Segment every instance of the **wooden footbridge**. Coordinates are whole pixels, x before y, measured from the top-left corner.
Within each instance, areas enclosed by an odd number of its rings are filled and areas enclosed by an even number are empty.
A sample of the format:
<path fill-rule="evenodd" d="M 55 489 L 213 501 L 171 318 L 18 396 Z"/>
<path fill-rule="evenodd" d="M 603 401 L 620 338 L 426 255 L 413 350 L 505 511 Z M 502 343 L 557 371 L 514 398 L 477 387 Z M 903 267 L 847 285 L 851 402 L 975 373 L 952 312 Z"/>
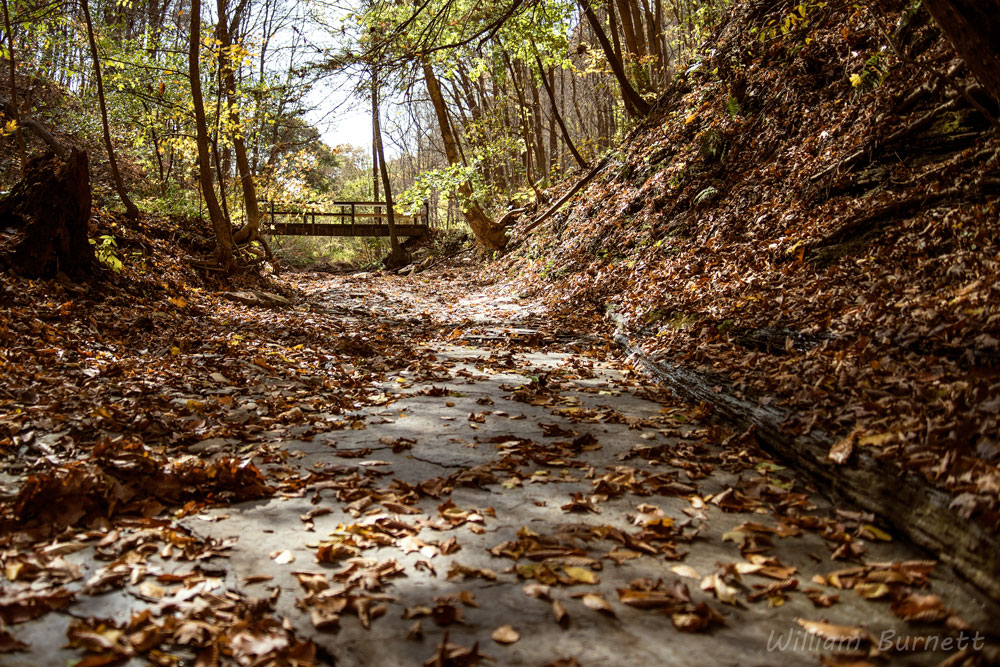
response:
<path fill-rule="evenodd" d="M 264 202 L 269 216 L 264 225 L 265 233 L 276 235 L 365 237 L 386 237 L 390 236 L 385 202 L 355 201 L 336 201 L 325 205 L 297 204 L 274 202 Z M 395 214 L 394 218 L 397 235 L 408 237 L 422 236 L 428 229 L 429 206 L 426 202 L 419 211 L 412 215 Z"/>

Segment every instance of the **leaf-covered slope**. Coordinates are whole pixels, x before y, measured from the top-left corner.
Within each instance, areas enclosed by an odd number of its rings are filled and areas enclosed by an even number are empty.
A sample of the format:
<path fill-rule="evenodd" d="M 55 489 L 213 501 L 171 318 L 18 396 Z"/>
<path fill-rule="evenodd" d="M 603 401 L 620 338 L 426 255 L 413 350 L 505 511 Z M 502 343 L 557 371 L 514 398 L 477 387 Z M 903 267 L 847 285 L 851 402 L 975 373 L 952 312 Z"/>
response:
<path fill-rule="evenodd" d="M 707 56 L 658 105 L 652 120 L 629 138 L 605 170 L 543 233 L 530 237 L 518 254 L 521 281 L 560 308 L 589 307 L 617 311 L 653 356 L 692 368 L 732 390 L 793 411 L 787 427 L 793 434 L 821 428 L 842 438 L 841 453 L 860 448 L 953 493 L 960 515 L 979 515 L 996 528 L 1000 482 L 997 414 L 1000 409 L 998 273 L 998 141 L 987 120 L 973 107 L 982 97 L 959 60 L 925 14 L 832 5 L 807 9 L 805 19 L 787 3 L 740 3 Z"/>

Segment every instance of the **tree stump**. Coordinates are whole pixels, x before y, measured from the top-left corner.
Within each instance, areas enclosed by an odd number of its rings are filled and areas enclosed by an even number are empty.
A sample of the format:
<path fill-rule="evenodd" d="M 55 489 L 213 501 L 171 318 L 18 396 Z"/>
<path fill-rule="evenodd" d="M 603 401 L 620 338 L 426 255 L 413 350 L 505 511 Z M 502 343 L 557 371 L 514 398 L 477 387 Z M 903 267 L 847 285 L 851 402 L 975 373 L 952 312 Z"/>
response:
<path fill-rule="evenodd" d="M 91 209 L 88 157 L 86 152 L 73 150 L 65 161 L 52 153 L 33 159 L 28 164 L 24 178 L 0 202 L 0 262 L 27 278 L 53 277 L 61 272 L 75 280 L 87 277 L 94 264 L 94 253 L 88 239 L 88 225 Z"/>

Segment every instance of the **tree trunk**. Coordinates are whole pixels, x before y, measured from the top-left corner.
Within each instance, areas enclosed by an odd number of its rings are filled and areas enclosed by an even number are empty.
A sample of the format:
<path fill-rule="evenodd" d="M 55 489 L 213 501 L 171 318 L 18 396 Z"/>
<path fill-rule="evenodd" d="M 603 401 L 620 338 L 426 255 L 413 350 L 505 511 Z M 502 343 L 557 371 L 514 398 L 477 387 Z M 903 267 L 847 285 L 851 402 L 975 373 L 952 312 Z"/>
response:
<path fill-rule="evenodd" d="M 542 187 L 547 187 L 549 180 L 549 175 L 547 167 L 542 118 L 542 112 L 537 85 L 530 74 L 530 70 L 518 61 L 524 74 L 523 79 L 525 86 L 529 86 L 532 97 L 532 106 L 528 111 L 531 115 L 532 122 L 536 169 L 541 177 Z"/>
<path fill-rule="evenodd" d="M 534 55 L 539 73 L 550 101 L 553 115 L 558 124 L 566 144 L 566 145 L 582 169 L 587 169 L 588 165 L 582 157 L 575 146 L 571 138 L 562 116 L 559 112 L 554 91 L 549 81 L 544 72 L 543 64 L 533 43 Z"/>
<path fill-rule="evenodd" d="M 140 212 L 129 196 L 119 171 L 111 138 L 107 113 L 99 55 L 89 9 L 89 0 L 81 0 L 93 64 L 103 131 L 104 141 L 109 161 L 109 166 L 116 191 L 126 210 L 126 215 L 130 218 L 137 218 Z"/>
<path fill-rule="evenodd" d="M 471 186 L 464 182 L 459 188 L 460 195 L 464 198 L 463 211 L 466 221 L 480 244 L 492 250 L 501 250 L 506 244 L 505 230 L 489 219 L 472 197 Z M 441 89 L 429 61 L 424 59 L 422 64 L 425 81 L 438 121 L 447 158 L 450 165 L 461 164 L 456 144 L 451 128 Z"/>
<path fill-rule="evenodd" d="M 231 271 L 234 266 L 232 231 L 223 214 L 213 186 L 207 124 L 201 87 L 199 58 L 200 54 L 201 4 L 200 0 L 192 0 L 191 7 L 189 57 L 189 74 L 195 117 L 197 140 L 199 180 L 216 238 L 216 260 L 220 268 L 227 272 Z"/>
<path fill-rule="evenodd" d="M 995 100 L 1000 104 L 1000 0 L 925 0 L 924 5 L 978 80 Z"/>
<path fill-rule="evenodd" d="M 632 14 L 632 7 L 628 0 L 617 0 L 618 13 L 621 20 L 621 25 L 626 46 L 628 53 L 635 57 L 641 55 L 637 41 L 637 37 L 634 28 L 634 18 Z"/>
<path fill-rule="evenodd" d="M 374 115 L 376 111 L 376 103 L 373 96 L 373 103 L 372 112 L 373 116 L 372 133 L 372 171 L 371 176 L 372 180 L 373 194 L 372 201 L 376 202 L 379 201 L 379 194 L 380 190 L 379 183 L 380 178 L 379 161 L 378 138 L 376 132 Z M 376 218 L 372 221 L 378 224 L 382 221 Z M 374 94 L 374 78 L 372 93 Z"/>
<path fill-rule="evenodd" d="M 390 238 L 390 255 L 383 260 L 384 265 L 390 269 L 400 267 L 408 263 L 408 258 L 401 246 L 396 232 L 394 206 L 390 181 L 384 154 L 384 148 L 381 131 L 378 101 L 379 86 L 377 74 L 373 69 L 371 86 L 372 106 L 372 122 L 375 153 L 380 172 L 384 190 L 386 214 Z"/>
<path fill-rule="evenodd" d="M 66 161 L 51 153 L 28 162 L 23 178 L 0 203 L 0 229 L 13 228 L 17 231 L 11 248 L 0 255 L 0 260 L 25 277 L 33 278 L 54 276 L 61 272 L 74 279 L 83 279 L 93 267 L 94 255 L 87 236 L 91 207 L 91 198 L 87 152 L 73 150 Z"/>
<path fill-rule="evenodd" d="M 517 96 L 518 106 L 518 111 L 520 118 L 521 135 L 524 142 L 525 150 L 523 157 L 523 163 L 526 182 L 535 195 L 537 201 L 541 201 L 543 197 L 536 184 L 533 176 L 532 163 L 532 143 L 528 119 L 528 110 L 523 89 L 520 83 L 520 79 L 509 58 L 505 52 L 504 57 L 505 64 L 511 79 L 511 84 L 514 88 Z"/>
<path fill-rule="evenodd" d="M 234 234 L 233 243 L 243 243 L 259 239 L 260 212 L 255 186 L 249 163 L 248 155 L 240 127 L 240 118 L 237 108 L 235 70 L 231 59 L 224 58 L 222 69 L 222 83 L 225 88 L 232 142 L 245 206 L 246 224 Z M 237 30 L 241 17 L 236 15 L 233 19 L 231 28 L 228 22 L 227 0 L 217 0 L 218 20 L 217 32 L 220 43 L 220 50 L 224 53 L 230 52 L 233 41 L 233 33 Z"/>
<path fill-rule="evenodd" d="M 648 114 L 651 108 L 650 104 L 646 102 L 630 83 L 620 60 L 616 58 L 612 46 L 588 0 L 577 0 L 587 18 L 596 37 L 602 48 L 621 89 L 627 112 L 634 116 L 644 116 Z"/>

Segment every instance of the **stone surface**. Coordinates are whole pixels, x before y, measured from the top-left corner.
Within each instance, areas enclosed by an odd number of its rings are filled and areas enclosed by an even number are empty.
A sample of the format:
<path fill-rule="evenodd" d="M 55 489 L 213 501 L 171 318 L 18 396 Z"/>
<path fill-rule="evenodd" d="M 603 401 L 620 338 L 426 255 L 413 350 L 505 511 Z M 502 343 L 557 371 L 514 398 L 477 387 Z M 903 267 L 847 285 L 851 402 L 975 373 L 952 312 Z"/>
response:
<path fill-rule="evenodd" d="M 760 456 L 721 442 L 723 433 L 683 423 L 696 408 L 659 397 L 627 367 L 578 352 L 536 349 L 531 346 L 486 349 L 469 345 L 439 343 L 433 346 L 439 380 L 421 381 L 419 372 L 404 368 L 384 384 L 389 404 L 360 409 L 353 415 L 365 428 L 330 431 L 299 440 L 276 432 L 274 444 L 288 454 L 281 462 L 256 461 L 265 472 L 295 474 L 330 465 L 357 470 L 383 488 L 394 478 L 413 484 L 475 466 L 497 463 L 504 440 L 527 439 L 543 444 L 589 434 L 601 446 L 576 457 L 590 467 L 522 465 L 529 474 L 520 486 L 456 487 L 449 497 L 459 508 L 479 510 L 484 522 L 445 530 L 424 527 L 417 536 L 427 544 L 455 537 L 461 549 L 448 555 L 428 555 L 387 546 L 365 550 L 362 557 L 400 562 L 405 575 L 387 580 L 388 612 L 365 630 L 355 616 L 342 616 L 339 629 L 319 632 L 296 602 L 305 595 L 293 572 L 336 572 L 343 565 L 316 563 L 314 544 L 339 527 L 394 513 L 375 504 L 361 517 L 351 515 L 329 490 L 308 487 L 300 494 L 216 508 L 181 520 L 191 531 L 206 537 L 238 540 L 228 556 L 194 564 L 221 578 L 222 587 L 265 598 L 278 588 L 275 612 L 325 651 L 324 661 L 341 665 L 388 666 L 419 664 L 432 657 L 447 631 L 450 641 L 469 646 L 475 642 L 500 665 L 540 665 L 574 656 L 581 665 L 817 665 L 824 652 L 808 644 L 797 618 L 864 627 L 877 639 L 890 631 L 900 635 L 944 632 L 939 626 L 912 626 L 893 615 L 887 602 L 867 601 L 852 591 L 815 586 L 840 597 L 830 608 L 816 608 L 801 591 L 792 592 L 782 606 L 746 601 L 746 593 L 774 583 L 774 579 L 745 574 L 738 607 L 725 604 L 699 588 L 699 580 L 685 579 L 695 602 L 706 601 L 724 616 L 726 625 L 694 635 L 676 630 L 667 615 L 621 605 L 616 590 L 639 578 L 671 584 L 680 577 L 671 568 L 681 564 L 706 577 L 723 565 L 745 561 L 729 532 L 747 520 L 775 526 L 771 510 L 727 512 L 705 500 L 754 475 L 753 466 L 736 471 L 726 457 Z M 594 540 L 579 546 L 602 564 L 597 585 L 552 586 L 551 595 L 569 612 L 568 626 L 556 624 L 550 602 L 528 597 L 512 567 L 530 562 L 493 556 L 487 550 L 527 529 L 541 535 L 570 531 L 573 526 L 612 526 L 632 533 L 641 504 L 654 505 L 679 524 L 702 512 L 701 531 L 692 541 L 676 545 L 686 555 L 679 562 L 649 555 L 619 564 L 604 557 L 616 543 Z M 679 481 L 697 484 L 697 497 L 624 495 L 596 503 L 597 512 L 568 512 L 562 509 L 575 493 L 593 494 L 595 478 L 622 467 L 676 473 Z M 80 655 L 62 647 L 70 614 L 56 612 L 17 627 L 17 638 L 32 644 L 31 653 L 0 655 L 0 665 L 63 665 Z M 816 533 L 805 532 L 799 537 L 776 538 L 767 553 L 796 568 L 800 589 L 809 586 L 812 576 L 849 567 L 851 562 L 830 560 L 831 546 Z M 932 590 L 976 629 L 995 627 L 996 610 L 941 564 L 931 576 Z M 463 607 L 464 622 L 441 628 L 425 617 L 422 640 L 406 639 L 414 620 L 402 618 L 405 610 L 463 590 L 475 595 L 476 607 Z M 712 463 L 708 476 L 692 481 L 676 466 L 626 456 L 633 448 L 699 442 L 699 460 Z M 131 585 L 124 590 L 82 598 L 68 613 L 124 620 L 150 603 Z M 928 558 L 916 548 L 895 540 L 866 542 L 865 561 L 900 561 Z M 536 386 L 545 381 L 560 384 L 550 406 L 512 400 L 514 388 Z M 422 498 L 415 507 L 421 513 L 397 516 L 407 523 L 436 518 L 444 498 Z M 189 448 L 203 456 L 239 451 L 242 443 L 214 438 Z M 502 305 L 502 299 L 481 297 L 457 305 L 486 324 L 503 328 L 483 312 L 483 304 Z M 573 595 L 598 591 L 609 603 L 615 615 L 592 611 Z M 892 664 L 936 664 L 950 654 L 939 652 L 896 656 Z M 771 478 L 791 491 L 811 493 L 790 471 L 770 468 Z M 454 564 L 495 571 L 497 579 L 447 577 Z M 193 564 L 153 556 L 149 566 L 168 572 L 189 571 Z M 86 579 L 96 566 L 91 546 L 66 557 L 84 568 Z M 839 508 L 812 493 L 812 515 L 830 516 Z M 490 634 L 509 624 L 520 636 L 510 645 L 493 641 Z M 331 512 L 314 518 L 312 532 L 300 517 L 320 507 Z M 413 447 L 394 453 L 387 440 L 414 439 Z M 548 437 L 542 424 L 556 426 L 571 434 Z M 338 451 L 371 449 L 357 458 L 338 457 Z M 295 559 L 281 564 L 270 556 L 288 550 Z M 796 643 L 785 650 L 774 650 L 783 636 Z M 527 335 L 526 322 L 505 325 Z M 259 574 L 272 577 L 259 583 L 244 583 Z M 416 567 L 420 560 L 429 561 L 433 571 Z M 585 419 L 591 410 L 605 417 Z M 433 386 L 438 395 L 420 394 Z"/>

